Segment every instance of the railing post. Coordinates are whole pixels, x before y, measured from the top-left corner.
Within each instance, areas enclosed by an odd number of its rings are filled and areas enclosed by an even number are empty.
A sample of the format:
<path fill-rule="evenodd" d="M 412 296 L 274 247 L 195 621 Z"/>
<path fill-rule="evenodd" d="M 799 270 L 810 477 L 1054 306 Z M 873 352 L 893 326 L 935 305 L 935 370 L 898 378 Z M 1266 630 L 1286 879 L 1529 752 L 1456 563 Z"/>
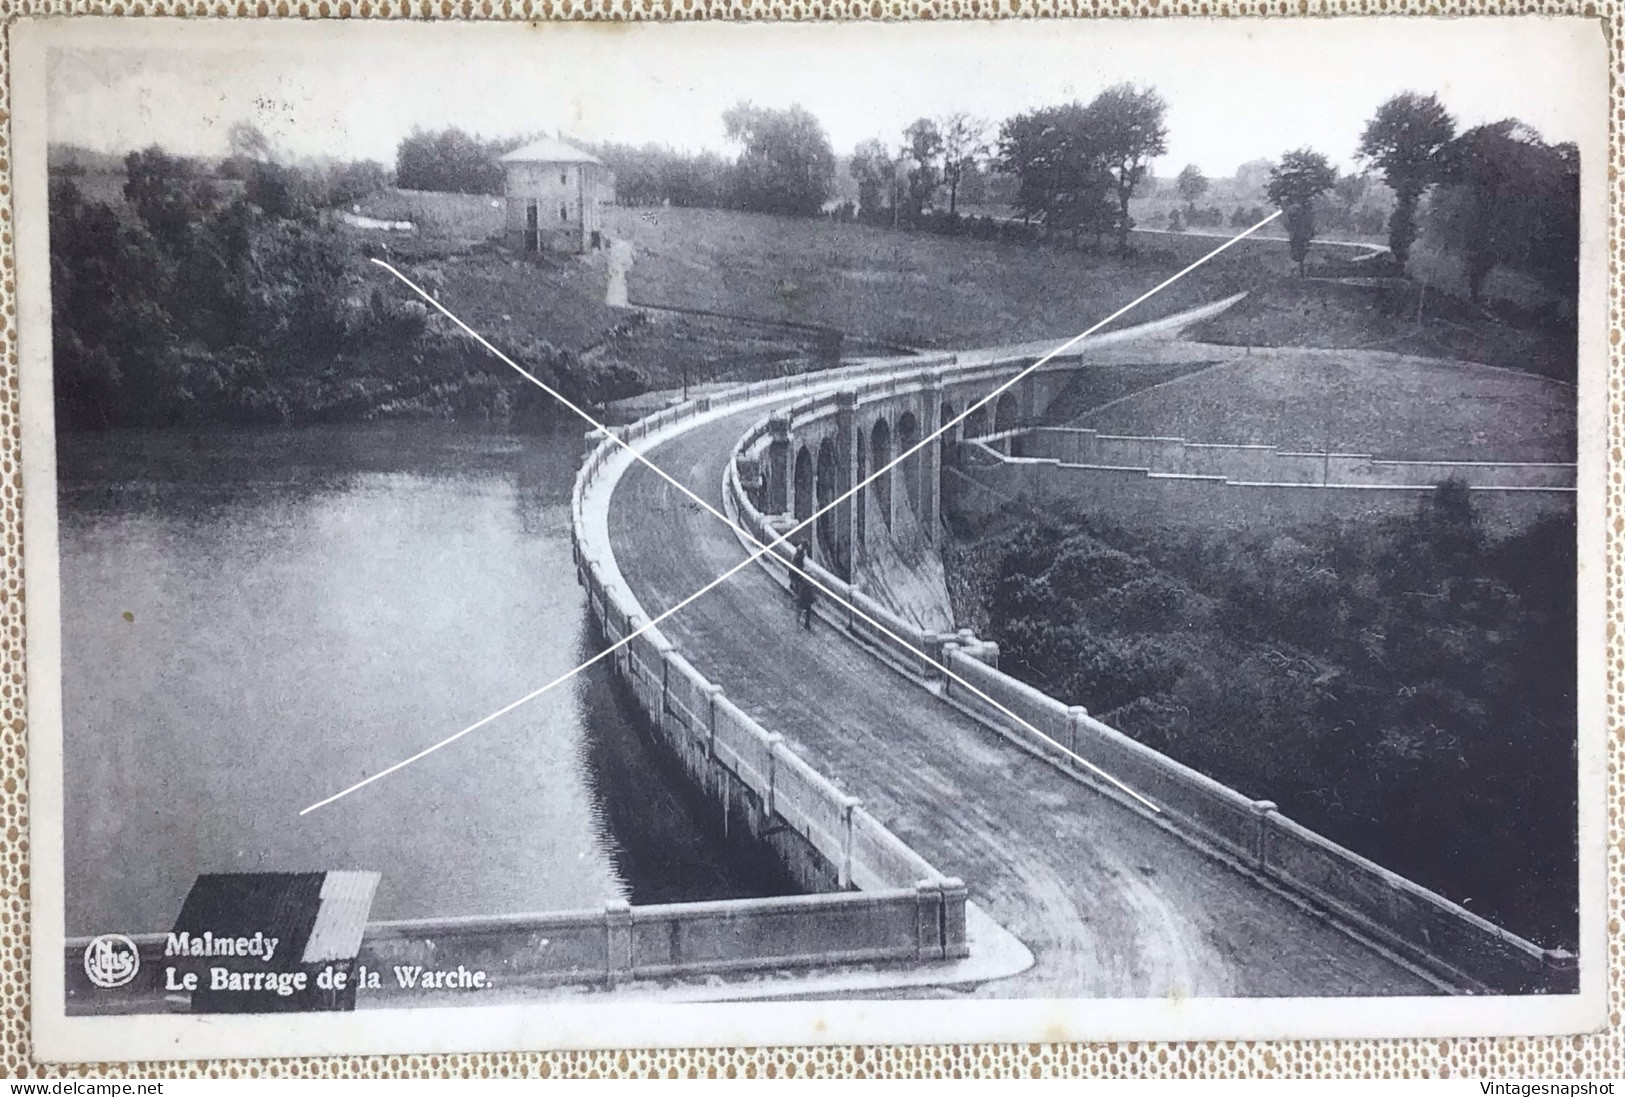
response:
<path fill-rule="evenodd" d="M 666 717 L 670 710 L 670 658 L 675 648 L 664 636 L 657 636 L 655 646 L 660 656 L 660 700 L 659 711 L 655 722 L 658 730 L 666 735 Z"/>
<path fill-rule="evenodd" d="M 605 906 L 606 948 L 605 981 L 611 989 L 633 973 L 632 939 L 632 926 L 633 918 L 630 905 L 622 900 L 609 900 Z"/>
<path fill-rule="evenodd" d="M 943 893 L 937 880 L 922 880 L 915 884 L 917 921 L 916 926 L 916 954 L 919 961 L 940 960 L 943 954 L 942 927 L 942 911 Z"/>
<path fill-rule="evenodd" d="M 954 640 L 944 640 L 940 648 L 942 665 L 945 669 L 950 671 L 954 670 L 953 661 L 959 650 L 959 643 Z M 943 696 L 946 700 L 950 695 L 954 679 L 950 674 L 943 674 Z"/>
<path fill-rule="evenodd" d="M 1255 821 L 1254 846 L 1252 853 L 1254 867 L 1261 869 L 1267 869 L 1267 831 L 1269 814 L 1278 810 L 1277 804 L 1271 801 L 1260 800 L 1252 802 L 1251 806 Z"/>
<path fill-rule="evenodd" d="M 634 666 L 632 634 L 647 623 L 647 619 L 640 614 L 633 613 L 628 615 L 626 619 L 627 632 L 626 637 L 627 641 L 621 649 L 624 657 L 626 678 L 633 688 L 634 696 L 638 694 L 638 677 Z"/>
<path fill-rule="evenodd" d="M 782 743 L 782 735 L 774 733 L 767 736 L 768 747 L 767 758 L 766 788 L 763 793 L 764 813 L 764 828 L 770 824 L 770 820 L 776 809 L 776 781 L 779 753 Z"/>
<path fill-rule="evenodd" d="M 852 887 L 852 868 L 854 839 L 853 832 L 854 811 L 861 806 L 861 800 L 848 796 L 841 801 L 842 832 L 841 837 L 841 861 L 838 872 L 838 886 L 844 890 Z"/>
<path fill-rule="evenodd" d="M 713 683 L 708 685 L 706 690 L 708 704 L 707 727 L 707 740 L 706 747 L 708 760 L 714 760 L 716 755 L 715 749 L 716 731 L 718 720 L 717 714 L 719 701 L 723 696 L 723 690 L 721 686 Z"/>
<path fill-rule="evenodd" d="M 939 883 L 941 897 L 943 957 L 950 959 L 962 958 L 969 955 L 968 939 L 966 921 L 966 904 L 968 900 L 968 888 L 959 877 L 947 877 Z"/>
<path fill-rule="evenodd" d="M 1078 754 L 1078 743 L 1084 720 L 1087 716 L 1087 710 L 1081 706 L 1069 706 L 1067 710 L 1067 732 L 1068 736 L 1067 749 L 1074 754 Z"/>

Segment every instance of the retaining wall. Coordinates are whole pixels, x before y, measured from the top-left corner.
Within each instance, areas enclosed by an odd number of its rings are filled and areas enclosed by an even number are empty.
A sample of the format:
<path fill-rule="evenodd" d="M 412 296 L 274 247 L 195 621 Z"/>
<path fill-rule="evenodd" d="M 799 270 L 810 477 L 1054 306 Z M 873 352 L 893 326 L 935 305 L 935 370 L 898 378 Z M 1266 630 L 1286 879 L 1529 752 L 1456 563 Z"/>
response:
<path fill-rule="evenodd" d="M 1458 479 L 1474 487 L 1575 488 L 1576 465 L 1567 463 L 1422 461 L 1385 460 L 1365 454 L 1287 452 L 1273 446 L 1193 443 L 1177 438 L 1108 435 L 1086 428 L 1036 428 L 1019 433 L 1016 444 L 1022 457 L 1058 460 L 1062 464 L 1132 468 L 1143 472 L 1223 478 L 1232 481 L 1251 483 L 1405 487 L 1430 486 L 1446 479 Z"/>
<path fill-rule="evenodd" d="M 1036 504 L 1062 500 L 1123 524 L 1157 528 L 1199 528 L 1237 532 L 1266 531 L 1328 519 L 1364 520 L 1412 514 L 1433 492 L 1438 481 L 1425 479 L 1436 473 L 1445 480 L 1466 466 L 1369 462 L 1366 458 L 1341 458 L 1347 471 L 1359 467 L 1372 477 L 1413 478 L 1411 484 L 1330 483 L 1310 482 L 1249 482 L 1213 475 L 1155 471 L 1150 468 L 1065 463 L 1055 459 L 1006 456 L 989 446 L 973 444 L 979 457 L 956 470 L 983 490 L 962 492 L 955 500 L 959 514 L 978 520 L 1014 499 Z M 1475 509 L 1487 529 L 1502 535 L 1520 530 L 1549 515 L 1574 515 L 1577 495 L 1573 486 L 1494 486 L 1480 484 L 1468 486 Z M 1320 455 L 1247 455 L 1275 461 L 1289 472 L 1294 462 L 1321 467 Z M 1531 466 L 1513 479 L 1559 479 L 1561 466 Z M 1468 478 L 1487 479 L 1486 472 Z"/>

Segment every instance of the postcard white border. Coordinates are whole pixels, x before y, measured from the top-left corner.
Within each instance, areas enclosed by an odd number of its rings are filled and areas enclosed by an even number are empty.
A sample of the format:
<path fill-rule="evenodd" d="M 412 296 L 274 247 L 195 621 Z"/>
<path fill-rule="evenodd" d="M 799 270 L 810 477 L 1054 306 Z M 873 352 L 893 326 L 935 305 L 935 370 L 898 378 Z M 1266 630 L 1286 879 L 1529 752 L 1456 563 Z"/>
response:
<path fill-rule="evenodd" d="M 1574 50 L 1576 76 L 1594 88 L 1595 106 L 1583 139 L 1579 386 L 1579 682 L 1580 990 L 1576 995 L 1415 998 L 1067 999 L 761 1002 L 678 1004 L 572 998 L 520 1005 L 378 1010 L 311 1015 L 66 1017 L 65 1013 L 59 579 L 48 277 L 47 273 L 46 51 L 53 46 L 294 46 L 353 41 L 352 35 L 471 36 L 511 32 L 511 25 L 380 20 L 313 21 L 79 17 L 17 20 L 11 38 L 13 194 L 16 230 L 27 637 L 33 1036 L 37 1059 L 79 1061 L 713 1046 L 1344 1038 L 1551 1035 L 1600 1030 L 1607 1022 L 1605 502 L 1607 441 L 1607 43 L 1601 22 L 1577 17 L 1499 17 L 1511 34 L 1548 36 L 1541 46 Z M 715 33 L 765 33 L 774 25 L 708 23 Z M 662 24 L 616 24 L 615 34 L 669 34 Z M 1422 22 L 1420 17 L 1344 17 L 1314 21 L 1326 26 L 1349 19 Z M 553 34 L 602 33 L 589 23 L 548 28 Z M 1195 37 L 1211 19 L 1160 20 L 1188 26 Z M 929 35 L 945 24 L 923 22 L 911 30 Z M 798 24 L 796 34 L 816 33 L 817 24 Z"/>

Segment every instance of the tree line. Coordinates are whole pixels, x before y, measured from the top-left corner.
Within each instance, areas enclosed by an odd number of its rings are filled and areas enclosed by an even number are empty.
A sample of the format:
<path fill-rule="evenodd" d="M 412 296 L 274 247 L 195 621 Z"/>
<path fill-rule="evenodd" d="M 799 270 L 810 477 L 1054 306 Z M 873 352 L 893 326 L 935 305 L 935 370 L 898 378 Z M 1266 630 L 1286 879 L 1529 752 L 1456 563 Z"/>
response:
<path fill-rule="evenodd" d="M 1408 91 L 1385 101 L 1365 126 L 1356 149 L 1359 160 L 1393 190 L 1396 201 L 1386 229 L 1392 262 L 1403 272 L 1424 224 L 1421 212 L 1426 201 L 1426 225 L 1443 249 L 1463 258 L 1471 300 L 1480 300 L 1487 275 L 1499 264 L 1523 272 L 1570 299 L 1578 288 L 1579 208 L 1579 155 L 1571 143 L 1548 144 L 1534 128 L 1513 118 L 1457 131 L 1457 122 L 1434 95 Z M 1267 185 L 1270 199 L 1283 211 L 1294 257 L 1301 268 L 1318 229 L 1321 199 L 1340 184 L 1339 175 L 1322 153 L 1306 147 L 1285 153 Z"/>
<path fill-rule="evenodd" d="M 733 155 L 611 143 L 593 147 L 615 174 L 619 200 L 626 204 L 726 208 L 798 216 L 824 214 L 885 226 L 959 232 L 994 227 L 965 220 L 959 207 L 967 187 L 993 191 L 1025 231 L 1016 236 L 1127 249 L 1134 223 L 1129 204 L 1149 180 L 1152 163 L 1167 152 L 1167 104 L 1155 88 L 1123 83 L 1081 100 L 1020 112 L 996 124 L 963 112 L 915 119 L 892 141 L 872 137 L 859 143 L 843 161 L 857 200 L 835 204 L 840 162 L 820 122 L 802 107 L 769 108 L 742 101 L 723 114 L 724 132 Z M 1323 152 L 1307 147 L 1287 151 L 1269 169 L 1264 195 L 1280 211 L 1294 259 L 1305 269 L 1310 243 L 1324 230 L 1386 235 L 1394 264 L 1403 272 L 1424 224 L 1440 248 L 1463 258 L 1470 296 L 1477 301 L 1490 271 L 1500 264 L 1530 275 L 1561 295 L 1572 296 L 1578 283 L 1578 151 L 1572 144 L 1548 144 L 1530 127 L 1513 118 L 1457 132 L 1457 124 L 1435 96 L 1408 91 L 1384 101 L 1361 132 L 1355 155 L 1361 170 L 1340 175 Z M 399 147 L 395 174 L 400 187 L 500 194 L 500 156 L 523 139 L 487 140 L 449 129 L 409 134 Z M 1186 207 L 1163 223 L 1170 228 L 1245 228 L 1268 214 L 1261 206 L 1197 207 L 1208 180 L 1191 164 L 1175 180 Z M 1384 226 L 1363 196 L 1376 178 L 1392 191 L 1392 212 Z"/>
<path fill-rule="evenodd" d="M 365 419 L 382 415 L 499 417 L 534 408 L 538 417 L 549 414 L 551 404 L 457 333 L 433 321 L 423 304 L 361 272 L 363 249 L 338 223 L 331 207 L 348 205 L 374 190 L 388 174 L 381 165 L 364 163 L 299 167 L 276 161 L 256 130 L 233 130 L 231 155 L 212 165 L 152 147 L 125 156 L 121 203 L 91 200 L 72 171 L 54 173 L 49 201 L 53 351 L 58 426 L 68 430 L 206 422 L 275 423 Z M 639 381 L 616 362 L 587 364 L 523 332 L 501 332 L 510 354 L 572 398 L 591 403 L 636 391 Z"/>

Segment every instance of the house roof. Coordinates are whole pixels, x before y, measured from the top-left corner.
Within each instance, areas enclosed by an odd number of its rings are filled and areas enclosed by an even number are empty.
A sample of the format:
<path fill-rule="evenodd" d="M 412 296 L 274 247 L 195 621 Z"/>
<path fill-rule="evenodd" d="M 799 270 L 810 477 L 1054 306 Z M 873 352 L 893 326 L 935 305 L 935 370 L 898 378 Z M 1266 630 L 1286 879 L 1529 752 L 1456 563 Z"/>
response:
<path fill-rule="evenodd" d="M 559 139 L 545 137 L 501 156 L 499 161 L 507 163 L 588 163 L 601 165 L 601 161 L 588 153 Z"/>

